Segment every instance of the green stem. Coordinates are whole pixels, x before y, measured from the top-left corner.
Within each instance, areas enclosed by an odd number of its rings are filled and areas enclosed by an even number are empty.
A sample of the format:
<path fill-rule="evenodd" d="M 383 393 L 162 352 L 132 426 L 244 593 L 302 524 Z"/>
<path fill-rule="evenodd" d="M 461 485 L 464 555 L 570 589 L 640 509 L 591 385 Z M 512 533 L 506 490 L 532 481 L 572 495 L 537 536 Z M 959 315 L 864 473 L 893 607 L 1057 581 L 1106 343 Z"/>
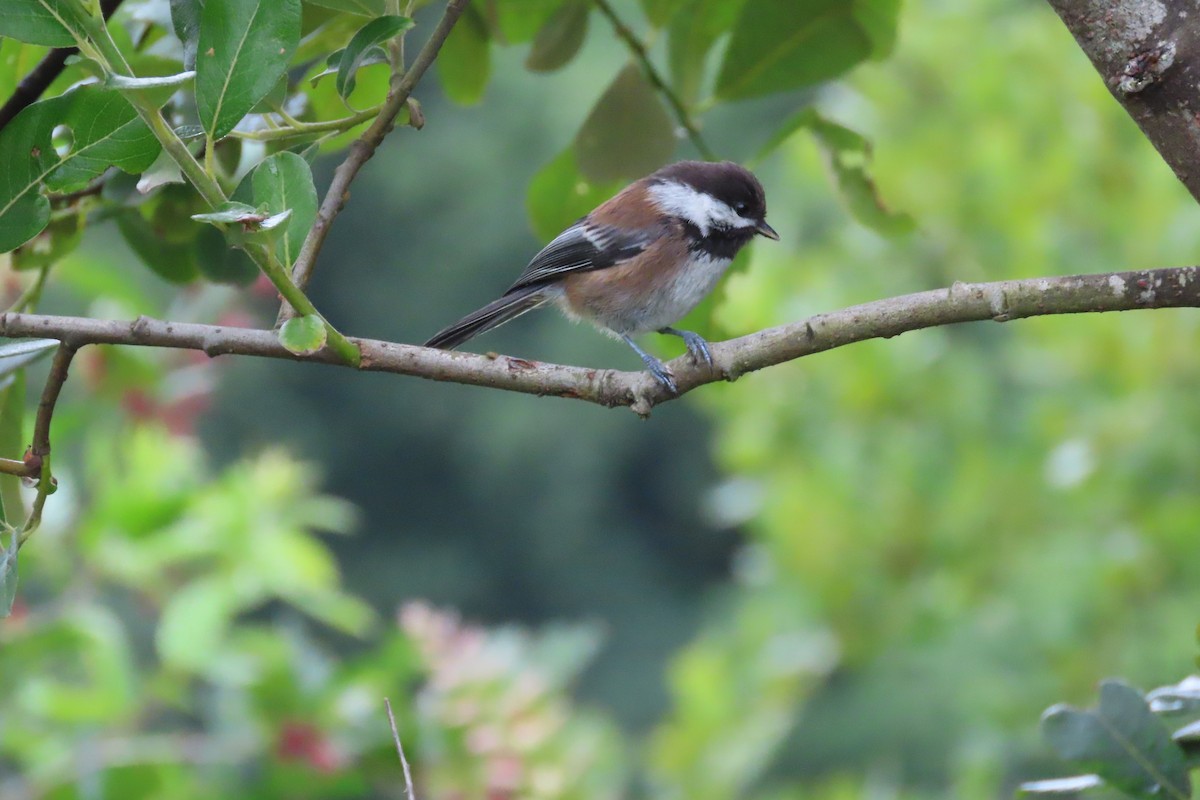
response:
<path fill-rule="evenodd" d="M 361 353 L 358 347 L 342 334 L 320 314 L 306 294 L 295 285 L 285 269 L 280 265 L 271 249 L 264 247 L 254 247 L 246 251 L 272 283 L 283 299 L 302 316 L 315 316 L 324 323 L 327 334 L 327 344 L 331 350 L 337 353 L 351 366 L 358 367 L 361 362 Z"/>
<path fill-rule="evenodd" d="M 625 44 L 640 65 L 648 81 L 667 102 L 680 125 L 684 128 L 693 144 L 705 160 L 712 161 L 718 160 L 716 154 L 708 145 L 680 99 L 651 62 L 645 46 L 633 31 L 620 18 L 607 0 L 594 0 L 596 6 L 609 21 L 617 35 Z"/>
<path fill-rule="evenodd" d="M 40 268 L 35 280 L 9 308 L 6 313 L 21 312 L 34 309 L 39 300 L 49 272 L 49 265 Z"/>
<path fill-rule="evenodd" d="M 275 141 L 301 137 L 328 132 L 343 132 L 377 116 L 382 108 L 381 104 L 347 117 L 335 120 L 311 122 L 294 121 L 287 126 L 274 129 L 244 133 L 234 132 L 236 138 L 258 141 Z"/>

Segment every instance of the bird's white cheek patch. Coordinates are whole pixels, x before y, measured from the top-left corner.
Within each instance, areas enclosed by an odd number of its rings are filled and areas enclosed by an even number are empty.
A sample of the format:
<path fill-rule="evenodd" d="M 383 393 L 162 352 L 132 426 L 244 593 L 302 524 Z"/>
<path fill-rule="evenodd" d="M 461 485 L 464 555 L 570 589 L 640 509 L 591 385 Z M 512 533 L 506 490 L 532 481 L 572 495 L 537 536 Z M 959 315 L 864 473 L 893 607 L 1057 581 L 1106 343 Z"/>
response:
<path fill-rule="evenodd" d="M 687 184 L 671 181 L 651 185 L 649 192 L 656 204 L 665 212 L 682 218 L 698 228 L 703 236 L 707 236 L 713 228 L 747 228 L 756 226 L 756 221 L 742 217 L 727 204 L 706 193 L 700 192 Z"/>

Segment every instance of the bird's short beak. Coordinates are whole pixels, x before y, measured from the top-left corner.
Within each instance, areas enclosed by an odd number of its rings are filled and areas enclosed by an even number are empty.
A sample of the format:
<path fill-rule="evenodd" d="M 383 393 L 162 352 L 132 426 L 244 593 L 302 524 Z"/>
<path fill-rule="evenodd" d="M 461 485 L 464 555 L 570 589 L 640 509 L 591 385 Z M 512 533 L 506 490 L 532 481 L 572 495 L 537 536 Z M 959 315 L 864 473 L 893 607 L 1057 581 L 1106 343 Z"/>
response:
<path fill-rule="evenodd" d="M 763 220 L 758 222 L 755 228 L 756 233 L 777 241 L 780 239 L 778 233 L 768 224 Z"/>

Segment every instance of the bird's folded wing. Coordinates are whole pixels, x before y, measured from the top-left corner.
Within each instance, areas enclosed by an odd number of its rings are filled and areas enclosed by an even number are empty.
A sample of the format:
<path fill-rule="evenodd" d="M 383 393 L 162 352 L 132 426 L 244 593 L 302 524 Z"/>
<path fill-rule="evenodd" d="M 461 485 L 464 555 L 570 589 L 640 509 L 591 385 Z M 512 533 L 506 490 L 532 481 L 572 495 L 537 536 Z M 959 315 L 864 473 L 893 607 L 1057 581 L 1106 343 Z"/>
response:
<path fill-rule="evenodd" d="M 601 269 L 621 263 L 639 254 L 657 238 L 659 231 L 653 228 L 628 230 L 605 225 L 591 224 L 581 221 L 563 231 L 534 257 L 509 291 L 553 279 L 568 273 Z"/>

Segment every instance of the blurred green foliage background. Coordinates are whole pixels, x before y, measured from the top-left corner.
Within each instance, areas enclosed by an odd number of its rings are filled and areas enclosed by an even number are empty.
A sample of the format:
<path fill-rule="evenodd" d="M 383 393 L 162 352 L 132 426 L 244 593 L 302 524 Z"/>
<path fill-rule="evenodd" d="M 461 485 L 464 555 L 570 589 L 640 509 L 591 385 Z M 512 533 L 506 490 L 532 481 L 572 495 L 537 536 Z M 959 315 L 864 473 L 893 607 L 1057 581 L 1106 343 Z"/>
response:
<path fill-rule="evenodd" d="M 460 386 L 247 359 L 217 361 L 130 350 L 84 353 L 55 426 L 62 486 L 27 552 L 18 614 L 0 624 L 0 796 L 49 798 L 328 797 L 401 796 L 381 698 L 392 697 L 421 797 L 988 798 L 1008 796 L 1019 780 L 1056 772 L 1036 734 L 1037 715 L 1053 701 L 1087 702 L 1100 678 L 1118 674 L 1143 685 L 1173 681 L 1193 665 L 1200 577 L 1193 541 L 1200 514 L 1195 312 L 1170 310 L 950 327 L 845 348 L 702 389 L 640 421 L 629 413 Z M 757 167 L 782 243 L 760 243 L 696 324 L 712 340 L 881 297 L 971 281 L 1192 264 L 1200 241 L 1200 211 L 1117 105 L 1051 10 L 1042 2 L 907 0 L 894 53 L 828 88 L 724 106 L 705 118 L 705 135 L 724 158 L 749 159 L 787 115 L 815 99 L 824 114 L 869 136 L 881 197 L 916 221 L 911 234 L 888 239 L 848 214 L 814 138 L 801 131 Z M 491 76 L 477 105 L 459 106 L 424 86 L 425 130 L 398 132 L 365 171 L 332 234 L 311 288 L 315 304 L 346 332 L 414 343 L 503 290 L 538 244 L 523 203 L 531 177 L 566 147 L 626 53 L 597 18 L 580 54 L 565 70 L 535 77 L 522 70 L 523 47 L 493 47 Z M 113 231 L 99 227 L 56 273 L 46 311 L 203 318 L 235 291 L 206 289 L 178 298 L 155 280 L 130 281 L 129 255 Z M 543 312 L 492 333 L 479 347 L 541 360 L 634 369 L 626 348 Z M 269 319 L 275 304 L 260 296 L 241 311 Z"/>

